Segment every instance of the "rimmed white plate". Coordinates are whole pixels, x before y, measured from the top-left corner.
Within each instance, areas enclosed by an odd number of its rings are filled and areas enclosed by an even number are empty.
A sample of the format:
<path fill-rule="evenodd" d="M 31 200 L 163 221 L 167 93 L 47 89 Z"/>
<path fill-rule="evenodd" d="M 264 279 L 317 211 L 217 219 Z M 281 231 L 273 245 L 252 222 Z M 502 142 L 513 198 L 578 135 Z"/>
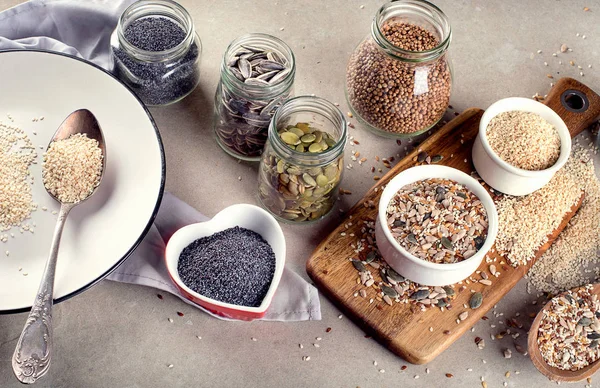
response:
<path fill-rule="evenodd" d="M 126 87 L 109 73 L 93 64 L 70 56 L 49 52 L 28 50 L 24 51 L 0 51 L 0 121 L 17 125 L 25 131 L 37 148 L 38 153 L 37 164 L 31 166 L 30 170 L 35 182 L 32 186 L 33 198 L 39 207 L 25 223 L 36 225 L 33 233 L 15 228 L 0 234 L 9 234 L 8 242 L 0 242 L 0 313 L 13 313 L 29 309 L 36 293 L 49 250 L 56 219 L 59 204 L 47 194 L 41 181 L 41 164 L 43 152 L 56 129 L 71 112 L 83 108 L 89 109 L 97 118 L 105 136 L 107 160 L 105 174 L 98 190 L 89 200 L 74 208 L 67 221 L 61 242 L 55 282 L 55 301 L 60 302 L 88 288 L 106 276 L 128 257 L 141 241 L 150 227 L 158 210 L 164 189 L 165 171 L 164 153 L 160 136 L 152 117 L 140 100 Z M 15 122 L 9 121 L 8 114 Z"/>

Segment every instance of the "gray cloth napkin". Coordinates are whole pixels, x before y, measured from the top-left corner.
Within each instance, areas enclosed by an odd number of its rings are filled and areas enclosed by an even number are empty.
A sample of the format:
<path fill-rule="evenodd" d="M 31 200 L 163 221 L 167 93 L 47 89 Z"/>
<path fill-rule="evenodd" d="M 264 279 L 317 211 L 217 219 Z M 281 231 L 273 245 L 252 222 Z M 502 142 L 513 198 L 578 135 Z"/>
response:
<path fill-rule="evenodd" d="M 102 67 L 108 69 L 110 60 L 109 51 L 110 36 L 122 11 L 134 1 L 128 0 L 109 1 L 105 0 L 37 0 L 22 4 L 0 13 L 0 49 L 39 49 L 62 52 L 89 60 Z M 131 256 L 107 278 L 110 280 L 153 287 L 174 294 L 189 304 L 199 308 L 220 319 L 226 319 L 215 315 L 194 304 L 179 294 L 169 277 L 163 259 L 166 242 L 177 229 L 188 224 L 208 220 L 204 215 L 171 194 L 165 193 L 160 209 L 154 223 L 144 240 Z M 321 320 L 320 303 L 317 290 L 296 273 L 286 268 L 284 272 L 277 291 L 263 320 L 282 321 Z"/>

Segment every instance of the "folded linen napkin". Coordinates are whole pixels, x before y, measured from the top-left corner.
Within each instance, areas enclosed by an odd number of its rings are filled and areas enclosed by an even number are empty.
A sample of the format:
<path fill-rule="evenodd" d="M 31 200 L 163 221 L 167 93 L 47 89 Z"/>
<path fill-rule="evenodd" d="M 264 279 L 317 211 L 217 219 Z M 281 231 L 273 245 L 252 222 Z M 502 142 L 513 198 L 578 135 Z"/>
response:
<path fill-rule="evenodd" d="M 65 53 L 86 59 L 104 68 L 109 69 L 109 47 L 110 36 L 122 11 L 134 1 L 128 0 L 109 1 L 105 0 L 36 0 L 22 4 L 0 13 L 0 49 L 40 49 Z M 208 220 L 205 216 L 184 202 L 169 193 L 165 193 L 159 212 L 150 230 L 140 245 L 127 260 L 114 271 L 108 278 L 110 280 L 153 287 L 170 293 L 220 319 L 227 319 L 211 313 L 189 301 L 179 293 L 169 277 L 163 259 L 166 242 L 177 229 L 188 224 Z M 320 305 L 317 290 L 296 273 L 286 268 L 281 279 L 278 289 L 263 320 L 280 321 L 321 320 Z"/>

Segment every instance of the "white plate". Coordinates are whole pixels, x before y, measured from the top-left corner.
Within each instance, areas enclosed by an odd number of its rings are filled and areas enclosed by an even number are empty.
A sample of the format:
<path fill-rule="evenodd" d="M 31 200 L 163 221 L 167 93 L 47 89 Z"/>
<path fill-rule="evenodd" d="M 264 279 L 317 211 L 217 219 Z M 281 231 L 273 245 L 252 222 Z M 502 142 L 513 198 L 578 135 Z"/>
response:
<path fill-rule="evenodd" d="M 26 132 L 38 149 L 37 163 L 29 168 L 36 181 L 32 187 L 34 201 L 39 207 L 26 222 L 36 224 L 34 233 L 22 232 L 17 228 L 1 233 L 10 235 L 7 243 L 0 242 L 0 313 L 18 312 L 29 309 L 36 293 L 49 250 L 56 219 L 52 212 L 59 209 L 59 204 L 47 194 L 41 182 L 41 165 L 43 150 L 62 121 L 73 111 L 82 108 L 88 109 L 97 117 L 106 141 L 106 170 L 101 184 L 97 191 L 89 200 L 74 208 L 67 220 L 60 247 L 55 284 L 55 300 L 62 301 L 82 291 L 105 277 L 133 251 L 149 229 L 159 207 L 164 187 L 165 166 L 163 149 L 159 133 L 149 112 L 135 95 L 111 75 L 93 64 L 65 55 L 39 51 L 0 51 L 0 120 L 7 123 L 7 113 Z M 34 123 L 31 119 L 41 117 L 45 119 Z"/>

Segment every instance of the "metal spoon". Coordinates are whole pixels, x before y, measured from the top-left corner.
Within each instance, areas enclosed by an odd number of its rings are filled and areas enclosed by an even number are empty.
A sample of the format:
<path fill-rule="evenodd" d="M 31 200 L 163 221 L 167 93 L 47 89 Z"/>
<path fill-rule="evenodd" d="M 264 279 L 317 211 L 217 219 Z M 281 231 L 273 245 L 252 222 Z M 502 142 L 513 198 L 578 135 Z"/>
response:
<path fill-rule="evenodd" d="M 80 202 L 73 203 L 61 203 L 50 252 L 37 294 L 13 355 L 12 360 L 13 370 L 18 380 L 26 384 L 34 383 L 37 379 L 46 374 L 50 366 L 52 351 L 52 314 L 54 281 L 58 252 L 63 228 L 69 213 Z M 70 114 L 63 122 L 55 133 L 50 143 L 68 138 L 72 135 L 80 133 L 85 134 L 90 138 L 97 140 L 102 153 L 103 159 L 102 171 L 100 177 L 101 181 L 105 168 L 106 151 L 103 135 L 99 125 L 94 115 L 86 109 L 81 109 Z M 98 185 L 86 199 L 96 191 Z M 55 200 L 60 201 L 48 191 Z"/>

